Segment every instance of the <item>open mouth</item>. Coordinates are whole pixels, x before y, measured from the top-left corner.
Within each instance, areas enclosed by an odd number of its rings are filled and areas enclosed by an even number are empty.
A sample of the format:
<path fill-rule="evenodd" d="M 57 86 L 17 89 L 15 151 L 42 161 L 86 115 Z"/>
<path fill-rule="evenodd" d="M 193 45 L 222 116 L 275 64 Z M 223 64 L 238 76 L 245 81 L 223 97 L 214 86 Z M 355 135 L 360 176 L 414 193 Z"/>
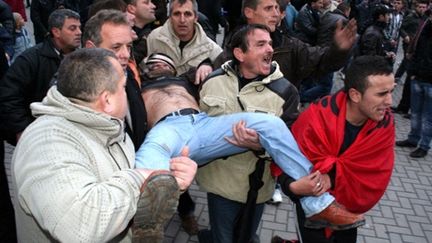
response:
<path fill-rule="evenodd" d="M 268 56 L 264 57 L 263 61 L 267 64 L 271 64 L 272 60 L 272 55 L 266 55 Z"/>

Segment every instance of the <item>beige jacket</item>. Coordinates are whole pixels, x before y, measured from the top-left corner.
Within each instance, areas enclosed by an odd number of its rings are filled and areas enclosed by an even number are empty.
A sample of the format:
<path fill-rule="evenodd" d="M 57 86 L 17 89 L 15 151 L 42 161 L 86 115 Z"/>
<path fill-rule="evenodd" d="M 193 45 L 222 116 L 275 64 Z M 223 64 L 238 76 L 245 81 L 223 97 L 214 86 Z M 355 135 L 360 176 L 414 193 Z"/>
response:
<path fill-rule="evenodd" d="M 133 170 L 135 157 L 133 145 L 129 137 L 125 135 L 122 121 L 112 117 L 72 103 L 52 86 L 42 103 L 32 103 L 31 108 L 34 116 L 38 117 L 24 132 L 16 148 L 12 161 L 12 178 L 15 191 L 15 210 L 18 238 L 20 242 L 51 242 L 55 241 L 66 242 L 131 242 L 131 232 L 127 227 L 135 212 L 144 178 L 137 172 Z"/>
<path fill-rule="evenodd" d="M 180 41 L 173 31 L 170 19 L 169 18 L 164 25 L 152 31 L 148 37 L 147 40 L 148 53 L 151 54 L 156 52 L 163 53 L 171 57 L 175 63 L 178 75 L 180 75 L 186 72 L 191 68 L 195 68 L 205 60 L 209 58 L 212 63 L 216 58 L 222 52 L 222 48 L 209 38 L 206 35 L 201 26 L 197 23 L 195 23 L 195 33 L 191 41 L 180 51 L 179 45 Z"/>
<path fill-rule="evenodd" d="M 230 65 L 230 61 L 222 65 L 221 70 L 216 71 L 203 85 L 200 94 L 200 108 L 211 116 L 215 116 L 219 115 L 245 111 L 252 112 L 264 112 L 278 116 L 283 114 L 283 107 L 285 100 L 264 85 L 283 77 L 276 62 L 273 62 L 275 69 L 270 75 L 261 80 L 254 81 L 246 85 L 239 92 L 238 79 L 237 74 Z M 252 152 L 247 152 L 223 159 L 220 159 L 200 168 L 199 168 L 196 178 L 199 184 L 205 191 L 213 193 L 228 199 L 244 203 L 246 202 L 249 185 L 248 177 L 255 169 L 257 158 Z M 270 199 L 275 187 L 275 179 L 270 175 L 269 162 L 267 162 L 263 177 L 264 185 L 259 191 L 257 203 L 262 203 Z"/>

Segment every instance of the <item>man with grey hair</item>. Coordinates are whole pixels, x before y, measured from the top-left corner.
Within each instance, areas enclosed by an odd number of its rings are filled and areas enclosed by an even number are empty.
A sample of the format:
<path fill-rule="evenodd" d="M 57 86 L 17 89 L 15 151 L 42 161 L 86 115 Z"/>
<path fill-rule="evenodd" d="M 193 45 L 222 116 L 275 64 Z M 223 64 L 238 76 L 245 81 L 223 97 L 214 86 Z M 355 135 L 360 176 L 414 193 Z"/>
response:
<path fill-rule="evenodd" d="M 83 38 L 83 43 L 86 48 L 100 47 L 114 52 L 124 70 L 127 74 L 126 90 L 129 108 L 126 117 L 126 130 L 133 142 L 136 150 L 143 142 L 147 131 L 146 116 L 146 112 L 143 100 L 141 95 L 140 85 L 132 70 L 129 65 L 132 43 L 132 39 L 131 28 L 125 14 L 117 10 L 101 10 L 87 21 L 84 31 Z"/>
<path fill-rule="evenodd" d="M 71 10 L 65 9 L 54 10 L 48 19 L 49 24 L 50 36 L 46 38 L 43 42 L 33 47 L 28 49 L 15 59 L 5 76 L 0 82 L 0 120 L 3 122 L 2 127 L 9 138 L 10 143 L 15 144 L 21 133 L 34 119 L 31 114 L 29 106 L 31 102 L 41 101 L 49 88 L 51 79 L 56 72 L 63 56 L 73 52 L 76 48 L 80 47 L 81 41 L 80 18 L 79 14 Z"/>
<path fill-rule="evenodd" d="M 44 101 L 31 104 L 32 114 L 38 118 L 23 134 L 14 154 L 12 176 L 15 189 L 17 230 L 19 242 L 130 242 L 133 238 L 129 223 L 134 216 L 147 221 L 148 224 L 155 224 L 170 209 L 174 210 L 179 193 L 190 185 L 196 170 L 195 162 L 186 157 L 187 151 L 183 151 L 182 155 L 171 160 L 170 171 L 158 171 L 142 169 L 134 169 L 134 148 L 130 139 L 124 132 L 124 118 L 127 112 L 126 94 L 124 89 L 126 82 L 124 71 L 116 57 L 111 51 L 99 48 L 80 49 L 66 57 L 59 68 L 57 85 L 50 88 Z M 152 242 L 152 239 L 141 238 L 141 234 L 135 234 L 135 241 Z"/>
<path fill-rule="evenodd" d="M 178 75 L 185 73 L 192 68 L 196 68 L 195 79 L 195 85 L 204 80 L 213 69 L 213 63 L 218 55 L 222 53 L 222 49 L 206 35 L 202 27 L 197 23 L 198 19 L 198 6 L 196 0 L 171 0 L 169 3 L 169 18 L 164 25 L 151 32 L 147 39 L 147 45 L 148 53 L 162 53 L 171 57 L 174 61 Z"/>

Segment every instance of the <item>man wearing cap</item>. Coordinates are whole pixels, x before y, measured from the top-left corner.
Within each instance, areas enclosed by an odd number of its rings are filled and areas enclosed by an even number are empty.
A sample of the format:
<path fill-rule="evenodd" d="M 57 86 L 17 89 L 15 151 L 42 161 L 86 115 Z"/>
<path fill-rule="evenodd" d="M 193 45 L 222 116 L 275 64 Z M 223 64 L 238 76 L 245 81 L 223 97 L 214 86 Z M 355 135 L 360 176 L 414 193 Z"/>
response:
<path fill-rule="evenodd" d="M 144 76 L 148 79 L 154 78 L 162 76 L 175 76 L 178 74 L 177 73 L 174 62 L 170 57 L 162 53 L 154 53 L 150 55 L 145 59 L 145 63 L 146 67 L 144 71 Z"/>
<path fill-rule="evenodd" d="M 173 59 L 178 73 L 180 75 L 188 71 L 192 68 L 197 68 L 195 78 L 195 83 L 197 84 L 206 78 L 213 69 L 212 65 L 217 56 L 223 51 L 214 41 L 207 37 L 202 27 L 197 23 L 198 19 L 198 8 L 196 0 L 174 0 L 169 2 L 169 18 L 164 25 L 151 32 L 147 39 L 148 54 L 157 52 L 166 54 Z"/>

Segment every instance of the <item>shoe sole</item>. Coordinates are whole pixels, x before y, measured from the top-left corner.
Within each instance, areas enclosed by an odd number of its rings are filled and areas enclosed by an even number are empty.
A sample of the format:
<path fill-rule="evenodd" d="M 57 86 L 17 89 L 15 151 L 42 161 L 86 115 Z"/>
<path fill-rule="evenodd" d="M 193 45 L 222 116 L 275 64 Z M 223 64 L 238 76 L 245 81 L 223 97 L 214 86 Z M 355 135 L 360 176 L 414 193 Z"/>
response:
<path fill-rule="evenodd" d="M 265 204 L 273 205 L 277 205 L 281 204 L 282 201 L 274 201 L 270 200 L 265 202 L 267 203 Z"/>
<path fill-rule="evenodd" d="M 427 154 L 423 156 L 416 155 L 412 156 L 414 155 L 408 155 L 412 158 L 416 158 L 414 159 L 423 158 L 427 156 Z"/>
<path fill-rule="evenodd" d="M 416 148 L 417 146 L 418 145 L 410 144 L 399 144 L 395 143 L 395 144 L 397 147 L 408 148 Z"/>
<path fill-rule="evenodd" d="M 358 221 L 353 224 L 341 225 L 333 225 L 326 221 L 314 221 L 307 219 L 306 218 L 304 225 L 304 227 L 314 229 L 320 229 L 328 227 L 334 230 L 345 230 L 359 227 L 364 225 L 365 223 L 365 219 Z"/>
<path fill-rule="evenodd" d="M 176 211 L 180 194 L 179 188 L 176 179 L 171 175 L 169 171 L 155 171 L 146 180 L 142 187 L 142 191 L 137 204 L 137 210 L 132 228 L 133 236 L 132 242 L 143 242 L 150 243 L 163 242 L 164 232 L 164 224 L 173 216 Z"/>

